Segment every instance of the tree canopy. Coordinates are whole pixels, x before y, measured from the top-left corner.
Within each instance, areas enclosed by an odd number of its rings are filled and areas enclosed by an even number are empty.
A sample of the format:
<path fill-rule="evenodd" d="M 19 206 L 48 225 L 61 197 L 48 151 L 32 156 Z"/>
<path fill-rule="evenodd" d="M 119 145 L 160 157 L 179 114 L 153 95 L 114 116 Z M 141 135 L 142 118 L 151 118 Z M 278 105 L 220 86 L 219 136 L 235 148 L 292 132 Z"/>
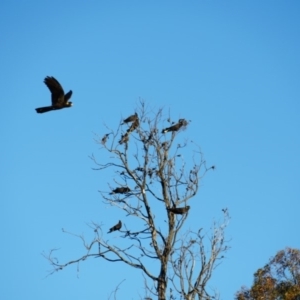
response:
<path fill-rule="evenodd" d="M 300 300 L 300 250 L 291 248 L 287 248 L 278 252 L 264 267 L 257 270 L 254 275 L 254 282 L 251 288 L 242 287 L 241 290 L 236 293 L 236 300 L 258 300 L 262 299 L 275 300 Z"/>

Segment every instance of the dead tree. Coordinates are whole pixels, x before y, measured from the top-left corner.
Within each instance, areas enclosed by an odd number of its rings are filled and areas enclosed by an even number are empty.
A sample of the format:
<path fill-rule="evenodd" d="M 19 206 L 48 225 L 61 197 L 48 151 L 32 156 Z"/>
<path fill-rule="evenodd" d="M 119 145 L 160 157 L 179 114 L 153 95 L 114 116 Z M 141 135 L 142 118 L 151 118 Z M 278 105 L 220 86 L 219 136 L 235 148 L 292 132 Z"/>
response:
<path fill-rule="evenodd" d="M 60 265 L 53 255 L 53 250 L 45 256 L 53 266 L 53 272 L 63 269 L 71 264 L 77 263 L 91 257 L 101 258 L 112 262 L 122 262 L 131 267 L 141 270 L 146 280 L 147 296 L 161 300 L 170 299 L 211 299 L 210 291 L 207 291 L 207 283 L 211 276 L 214 269 L 228 248 L 224 233 L 229 219 L 227 210 L 223 210 L 225 218 L 222 224 L 214 226 L 212 236 L 208 238 L 210 242 L 209 250 L 205 246 L 204 240 L 207 236 L 198 229 L 181 234 L 181 230 L 184 223 L 188 221 L 189 214 L 193 209 L 193 204 L 188 205 L 191 198 L 196 196 L 201 180 L 209 170 L 213 170 L 214 166 L 207 167 L 200 148 L 193 143 L 187 141 L 179 142 L 183 130 L 188 128 L 188 122 L 183 118 L 166 124 L 162 108 L 155 113 L 146 108 L 145 102 L 141 102 L 134 117 L 127 122 L 120 123 L 117 130 L 104 135 L 111 137 L 103 143 L 103 138 L 99 138 L 98 142 L 103 150 L 109 152 L 110 162 L 99 161 L 93 154 L 92 158 L 97 166 L 95 170 L 103 171 L 112 168 L 116 175 L 108 184 L 107 188 L 100 191 L 102 199 L 105 204 L 123 210 L 122 228 L 118 228 L 122 238 L 112 242 L 107 240 L 107 228 L 95 223 L 91 225 L 94 232 L 94 238 L 88 242 L 83 236 L 74 235 L 81 239 L 86 250 L 82 256 L 75 260 Z M 136 218 L 136 224 L 133 229 L 126 226 L 127 217 Z M 150 271 L 149 260 L 157 266 L 156 272 Z M 125 135 L 127 140 L 123 143 L 119 142 Z M 194 147 L 192 154 L 189 149 L 190 144 Z M 183 159 L 185 155 L 190 158 L 188 162 Z M 174 288 L 167 289 L 169 283 Z"/>

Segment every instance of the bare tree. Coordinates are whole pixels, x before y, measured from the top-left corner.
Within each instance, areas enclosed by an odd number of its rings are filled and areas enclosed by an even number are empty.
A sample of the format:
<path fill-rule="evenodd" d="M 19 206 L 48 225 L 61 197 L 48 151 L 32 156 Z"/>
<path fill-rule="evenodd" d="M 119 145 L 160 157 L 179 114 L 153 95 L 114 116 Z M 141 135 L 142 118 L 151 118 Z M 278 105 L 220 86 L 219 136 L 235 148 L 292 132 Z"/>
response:
<path fill-rule="evenodd" d="M 111 262 L 122 262 L 133 268 L 140 269 L 145 279 L 146 293 L 149 299 L 156 298 L 160 300 L 169 299 L 216 299 L 217 295 L 207 290 L 207 283 L 211 277 L 214 269 L 219 263 L 228 248 L 224 233 L 229 221 L 228 209 L 223 209 L 224 217 L 221 223 L 214 223 L 211 234 L 203 234 L 201 229 L 191 230 L 181 233 L 183 226 L 188 219 L 189 212 L 194 208 L 188 205 L 190 199 L 196 195 L 201 181 L 209 170 L 213 170 L 214 166 L 207 167 L 206 162 L 199 146 L 190 141 L 178 142 L 178 138 L 190 123 L 183 118 L 175 122 L 171 122 L 169 117 L 167 126 L 162 126 L 164 117 L 162 108 L 155 112 L 146 107 L 145 103 L 141 101 L 136 113 L 121 121 L 116 131 L 112 130 L 96 140 L 102 149 L 110 154 L 110 161 L 104 163 L 98 161 L 94 155 L 91 157 L 97 167 L 94 169 L 102 171 L 112 168 L 115 175 L 108 184 L 109 191 L 100 190 L 102 198 L 105 204 L 122 209 L 125 215 L 136 219 L 134 229 L 126 226 L 126 222 L 122 221 L 110 228 L 109 232 L 120 230 L 123 239 L 119 239 L 113 243 L 107 240 L 107 230 L 103 230 L 101 225 L 94 223 L 91 226 L 94 232 L 94 238 L 88 243 L 84 237 L 79 235 L 74 235 L 81 239 L 86 250 L 82 256 L 75 260 L 60 264 L 53 254 L 53 250 L 45 256 L 50 262 L 53 267 L 52 273 L 91 257 L 98 257 Z M 183 159 L 185 155 L 192 158 L 190 164 Z M 191 143 L 194 148 L 192 154 L 187 150 Z M 168 281 L 173 286 L 168 290 Z"/>

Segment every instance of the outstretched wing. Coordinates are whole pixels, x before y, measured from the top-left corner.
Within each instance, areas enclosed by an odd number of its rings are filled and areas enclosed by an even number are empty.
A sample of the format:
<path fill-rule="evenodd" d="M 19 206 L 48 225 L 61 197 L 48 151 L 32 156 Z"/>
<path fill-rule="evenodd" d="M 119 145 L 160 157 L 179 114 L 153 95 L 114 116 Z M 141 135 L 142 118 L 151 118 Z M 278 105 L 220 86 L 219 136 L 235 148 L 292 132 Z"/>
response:
<path fill-rule="evenodd" d="M 59 106 L 57 107 L 63 106 L 64 102 L 64 91 L 62 87 L 58 81 L 53 77 L 51 77 L 47 76 L 44 80 L 44 82 L 50 90 L 51 94 L 52 105 L 55 106 Z"/>
<path fill-rule="evenodd" d="M 66 94 L 64 96 L 64 103 L 67 103 L 70 98 L 71 98 L 72 94 L 72 90 L 71 90 Z"/>

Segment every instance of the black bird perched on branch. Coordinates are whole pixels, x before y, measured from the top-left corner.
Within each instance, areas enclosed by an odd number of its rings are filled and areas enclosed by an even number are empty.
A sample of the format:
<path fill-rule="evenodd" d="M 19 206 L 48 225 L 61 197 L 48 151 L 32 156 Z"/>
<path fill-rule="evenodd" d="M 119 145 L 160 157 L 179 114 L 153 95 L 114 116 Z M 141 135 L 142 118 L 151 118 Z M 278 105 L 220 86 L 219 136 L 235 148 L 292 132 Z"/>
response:
<path fill-rule="evenodd" d="M 179 119 L 178 123 L 162 130 L 162 134 L 163 133 L 178 131 L 182 126 L 185 126 L 189 123 L 184 119 Z"/>
<path fill-rule="evenodd" d="M 119 144 L 127 143 L 129 140 L 129 135 L 127 131 L 123 136 L 122 134 L 121 140 L 120 138 Z"/>
<path fill-rule="evenodd" d="M 108 137 L 110 134 L 106 134 L 102 137 L 101 142 L 101 144 L 105 145 L 106 141 L 107 141 Z"/>
<path fill-rule="evenodd" d="M 137 118 L 131 125 L 129 129 L 128 128 L 127 133 L 130 133 L 134 131 L 139 125 L 139 119 Z"/>
<path fill-rule="evenodd" d="M 127 193 L 131 191 L 129 187 L 118 187 L 113 190 L 112 191 L 110 194 L 114 194 L 116 193 L 123 194 Z"/>
<path fill-rule="evenodd" d="M 176 214 L 183 214 L 187 213 L 190 208 L 190 206 L 186 206 L 186 207 L 177 208 L 175 207 L 171 208 L 167 208 L 168 211 L 173 213 Z"/>
<path fill-rule="evenodd" d="M 44 80 L 44 82 L 50 90 L 51 94 L 52 105 L 51 106 L 36 108 L 37 113 L 44 113 L 52 110 L 56 110 L 72 106 L 72 102 L 68 101 L 71 97 L 72 93 L 71 89 L 67 94 L 64 94 L 64 91 L 62 87 L 58 81 L 53 77 L 51 77 L 47 76 Z"/>
<path fill-rule="evenodd" d="M 137 119 L 138 119 L 138 116 L 136 112 L 135 114 L 134 114 L 123 120 L 123 123 L 120 125 L 124 125 L 122 124 L 133 122 Z"/>
<path fill-rule="evenodd" d="M 122 223 L 120 219 L 119 222 L 115 225 L 109 229 L 108 233 L 110 233 L 114 231 L 120 230 L 122 226 Z"/>

